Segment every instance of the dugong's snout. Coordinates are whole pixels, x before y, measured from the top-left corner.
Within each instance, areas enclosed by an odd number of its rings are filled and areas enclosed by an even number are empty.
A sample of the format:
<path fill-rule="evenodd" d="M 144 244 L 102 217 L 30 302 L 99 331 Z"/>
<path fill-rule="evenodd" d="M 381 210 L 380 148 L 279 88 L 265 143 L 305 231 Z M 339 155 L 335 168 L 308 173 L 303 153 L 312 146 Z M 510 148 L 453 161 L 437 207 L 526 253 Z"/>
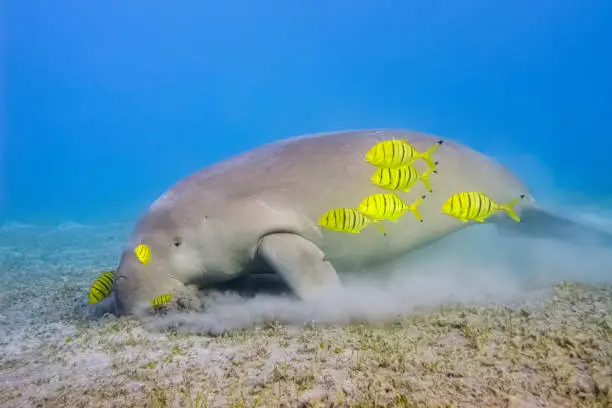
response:
<path fill-rule="evenodd" d="M 119 315 L 132 314 L 136 305 L 136 299 L 141 298 L 143 294 L 138 294 L 143 290 L 146 283 L 144 276 L 133 260 L 130 260 L 126 253 L 124 253 L 119 264 L 114 282 L 113 291 L 115 299 L 116 313 Z"/>
<path fill-rule="evenodd" d="M 126 315 L 139 314 L 152 306 L 152 301 L 160 296 L 169 295 L 175 297 L 183 292 L 185 288 L 184 284 L 175 275 L 176 270 L 167 260 L 165 256 L 158 256 L 145 263 L 139 260 L 134 251 L 130 250 L 124 250 L 116 274 L 113 290 L 115 301 L 115 314 L 120 315 Z M 160 250 L 155 252 L 159 254 Z"/>
<path fill-rule="evenodd" d="M 122 256 L 117 270 L 113 289 L 115 301 L 116 314 L 121 315 L 135 314 L 139 311 L 144 310 L 149 304 L 153 298 L 160 295 L 164 288 L 160 286 L 161 278 L 165 275 L 163 271 L 159 270 L 160 266 L 153 262 L 145 265 L 138 261 L 134 255 L 133 251 L 125 251 Z"/>

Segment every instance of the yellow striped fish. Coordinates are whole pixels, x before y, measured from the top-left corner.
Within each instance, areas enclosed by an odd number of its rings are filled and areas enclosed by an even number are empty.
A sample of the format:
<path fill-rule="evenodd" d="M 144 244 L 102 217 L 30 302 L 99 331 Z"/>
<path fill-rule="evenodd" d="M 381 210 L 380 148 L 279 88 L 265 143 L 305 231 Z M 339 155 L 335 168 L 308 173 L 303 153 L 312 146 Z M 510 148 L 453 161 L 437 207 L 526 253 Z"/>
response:
<path fill-rule="evenodd" d="M 430 155 L 437 151 L 439 147 L 444 143 L 442 139 L 424 152 L 419 152 L 414 146 L 404 139 L 398 140 L 394 139 L 380 142 L 374 145 L 365 155 L 365 161 L 379 168 L 395 168 L 413 163 L 417 159 L 422 158 L 432 170 L 436 170 L 436 165 L 431 158 Z"/>
<path fill-rule="evenodd" d="M 378 168 L 370 179 L 372 183 L 384 189 L 409 192 L 412 187 L 418 180 L 422 181 L 429 192 L 433 192 L 431 185 L 429 180 L 431 173 L 437 174 L 437 171 L 429 168 L 423 173 L 419 173 L 417 169 L 412 165 L 406 165 L 395 168 Z M 438 162 L 435 163 L 437 166 Z"/>
<path fill-rule="evenodd" d="M 95 304 L 101 301 L 106 298 L 111 294 L 114 278 L 114 271 L 105 271 L 96 279 L 90 288 L 88 298 L 89 296 L 89 304 Z"/>
<path fill-rule="evenodd" d="M 378 221 L 364 214 L 353 208 L 336 208 L 326 212 L 319 220 L 319 224 L 323 227 L 338 232 L 345 232 L 353 234 L 359 234 L 364 228 L 373 223 L 377 225 L 382 234 L 386 236 L 386 233 Z"/>
<path fill-rule="evenodd" d="M 141 243 L 141 244 L 136 247 L 134 251 L 136 256 L 139 261 L 145 265 L 147 265 L 150 260 L 151 256 L 151 251 L 149 246 Z"/>
<path fill-rule="evenodd" d="M 501 205 L 496 203 L 483 192 L 462 192 L 451 195 L 442 207 L 442 212 L 459 219 L 464 222 L 471 220 L 483 223 L 485 219 L 498 211 L 503 210 L 516 222 L 520 222 L 520 218 L 516 213 L 513 208 L 525 195 L 519 197 L 512 200 L 506 204 Z"/>
<path fill-rule="evenodd" d="M 418 210 L 418 207 L 426 196 L 423 196 L 416 200 L 413 204 L 409 205 L 395 193 L 376 193 L 365 198 L 358 207 L 358 210 L 364 214 L 378 220 L 386 219 L 395 222 L 407 211 L 410 210 L 419 221 L 424 222 Z"/>
<path fill-rule="evenodd" d="M 170 294 L 163 294 L 165 295 L 158 296 L 151 300 L 151 306 L 154 307 L 158 307 L 164 305 L 168 303 L 172 300 L 172 295 Z"/>

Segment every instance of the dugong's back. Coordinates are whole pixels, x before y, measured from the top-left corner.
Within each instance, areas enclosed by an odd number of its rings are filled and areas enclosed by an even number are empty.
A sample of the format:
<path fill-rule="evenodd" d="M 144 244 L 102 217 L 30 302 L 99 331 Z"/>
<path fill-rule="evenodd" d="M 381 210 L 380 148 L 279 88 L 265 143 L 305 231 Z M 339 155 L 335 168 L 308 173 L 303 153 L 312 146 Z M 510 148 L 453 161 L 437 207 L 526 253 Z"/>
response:
<path fill-rule="evenodd" d="M 308 135 L 272 143 L 201 170 L 184 179 L 171 188 L 171 192 L 179 196 L 187 190 L 198 190 L 207 196 L 207 211 L 221 213 L 228 202 L 244 200 L 257 200 L 272 207 L 295 212 L 307 220 L 298 232 L 321 247 L 336 268 L 353 267 L 364 263 L 379 261 L 422 245 L 463 227 L 466 223 L 441 212 L 442 205 L 452 194 L 464 191 L 482 191 L 501 205 L 524 194 L 531 199 L 528 188 L 503 167 L 484 155 L 451 140 L 415 132 L 391 129 L 373 129 Z M 329 231 L 317 225 L 319 218 L 330 209 L 344 207 L 356 208 L 363 199 L 370 194 L 389 192 L 373 184 L 370 179 L 377 168 L 365 161 L 366 152 L 377 142 L 391 139 L 406 139 L 422 153 L 442 139 L 442 145 L 430 156 L 437 164 L 437 174 L 432 174 L 430 180 L 433 192 L 429 193 L 420 180 L 407 192 L 397 192 L 410 205 L 423 194 L 427 197 L 418 208 L 423 218 L 422 224 L 408 211 L 396 222 L 382 221 L 388 236 L 383 236 L 374 225 L 368 226 L 359 234 Z M 421 158 L 412 164 L 422 173 L 427 169 L 426 163 Z"/>

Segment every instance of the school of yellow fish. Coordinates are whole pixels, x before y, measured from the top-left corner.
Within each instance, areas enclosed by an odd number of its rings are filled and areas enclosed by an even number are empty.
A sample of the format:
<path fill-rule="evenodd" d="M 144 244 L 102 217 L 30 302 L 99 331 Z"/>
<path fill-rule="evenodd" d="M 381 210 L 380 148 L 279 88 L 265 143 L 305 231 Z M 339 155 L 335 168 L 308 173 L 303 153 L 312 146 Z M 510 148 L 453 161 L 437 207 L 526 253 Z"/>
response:
<path fill-rule="evenodd" d="M 319 225 L 332 231 L 358 234 L 370 224 L 375 224 L 384 235 L 387 235 L 380 222 L 384 220 L 396 222 L 409 210 L 419 222 L 425 222 L 417 209 L 426 197 L 424 194 L 410 205 L 395 192 L 409 192 L 420 179 L 429 193 L 433 192 L 430 175 L 437 174 L 438 161 L 434 161 L 431 157 L 444 143 L 440 140 L 423 152 L 419 152 L 407 139 L 394 139 L 378 142 L 366 152 L 364 160 L 377 168 L 368 181 L 382 189 L 394 191 L 385 193 L 375 193 L 364 198 L 356 208 L 335 208 L 328 211 L 319 219 Z M 442 206 L 441 212 L 465 222 L 470 220 L 481 222 L 498 211 L 505 211 L 515 222 L 521 222 L 513 207 L 526 196 L 522 195 L 506 204 L 497 204 L 483 192 L 479 191 L 454 193 Z M 428 165 L 427 170 L 421 173 L 412 164 L 418 159 L 423 159 Z"/>

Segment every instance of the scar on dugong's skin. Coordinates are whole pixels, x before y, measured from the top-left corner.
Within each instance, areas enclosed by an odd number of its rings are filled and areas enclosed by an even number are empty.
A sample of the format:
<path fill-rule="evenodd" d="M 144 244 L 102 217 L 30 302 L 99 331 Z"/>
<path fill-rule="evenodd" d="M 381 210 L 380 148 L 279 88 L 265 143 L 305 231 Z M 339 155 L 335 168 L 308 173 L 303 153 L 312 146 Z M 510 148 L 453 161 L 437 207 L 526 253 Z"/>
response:
<path fill-rule="evenodd" d="M 520 224 L 501 215 L 489 217 L 487 221 L 530 236 L 558 237 L 568 230 L 575 232 L 578 228 L 594 237 L 612 242 L 610 235 L 571 222 L 544 212 L 534 201 L 527 187 L 514 175 L 490 158 L 470 148 L 447 139 L 433 155 L 438 164 L 438 174 L 431 177 L 433 193 L 429 193 L 422 184 L 414 186 L 405 198 L 409 201 L 428 195 L 420 207 L 423 223 L 409 217 L 385 225 L 386 237 L 374 228 L 366 228 L 358 235 L 328 231 L 317 224 L 319 217 L 331 208 L 355 207 L 365 196 L 382 191 L 369 180 L 376 169 L 364 160 L 364 155 L 376 143 L 384 140 L 405 138 L 422 152 L 439 141 L 439 137 L 404 130 L 388 129 L 373 129 L 316 134 L 287 139 L 266 145 L 203 169 L 179 181 L 152 205 L 148 212 L 137 222 L 130 240 L 122 255 L 114 286 L 115 303 L 119 314 L 130 314 L 147 307 L 152 298 L 165 294 L 183 294 L 201 287 L 230 280 L 254 272 L 263 265 L 279 275 L 299 299 L 312 299 L 328 288 L 341 288 L 338 272 L 348 272 L 391 261 L 404 254 L 471 225 L 441 212 L 440 208 L 449 196 L 460 191 L 483 191 L 497 203 L 505 203 L 524 194 L 525 198 L 514 208 L 521 218 Z M 143 242 L 151 248 L 150 261 L 145 265 L 137 260 L 133 249 Z M 428 168 L 422 159 L 413 163 L 421 173 Z"/>

